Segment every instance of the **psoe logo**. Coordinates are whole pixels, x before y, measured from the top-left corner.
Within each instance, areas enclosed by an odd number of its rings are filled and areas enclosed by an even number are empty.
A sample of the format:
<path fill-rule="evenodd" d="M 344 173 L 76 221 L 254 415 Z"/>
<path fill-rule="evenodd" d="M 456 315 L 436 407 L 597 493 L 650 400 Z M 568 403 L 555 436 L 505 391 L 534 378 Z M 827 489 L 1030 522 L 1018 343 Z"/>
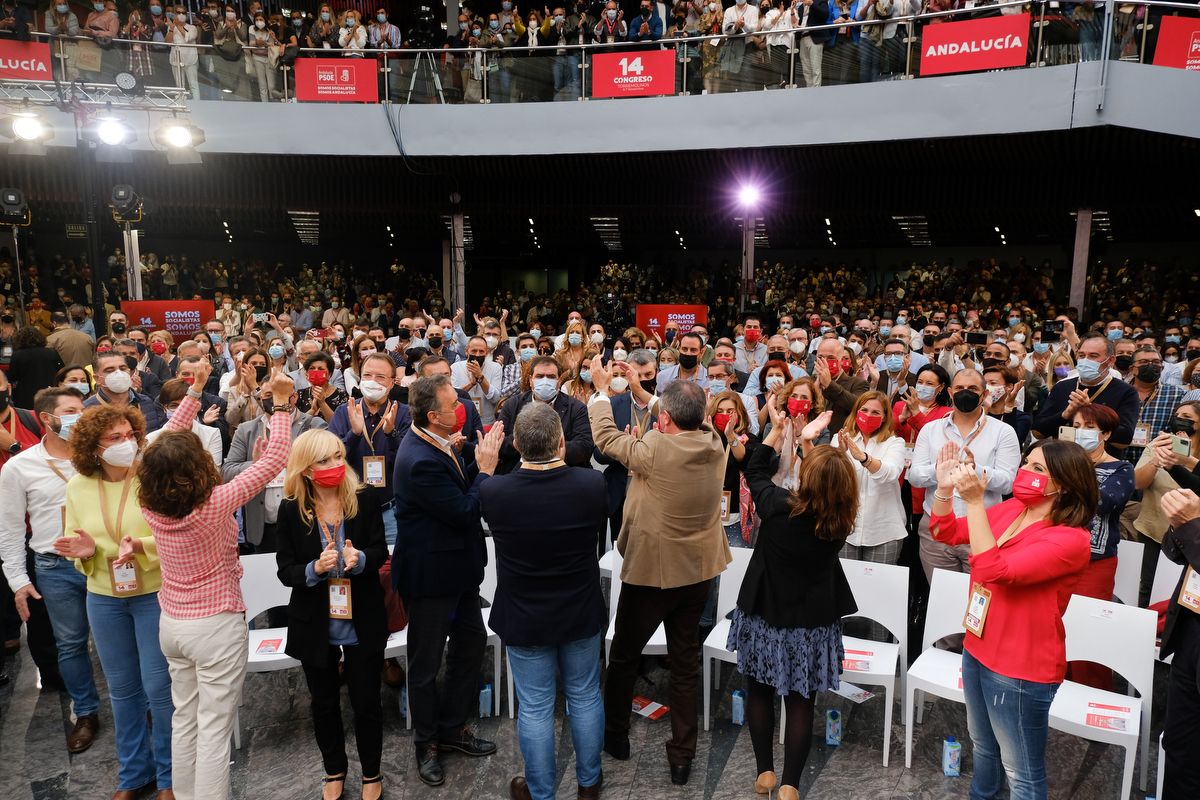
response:
<path fill-rule="evenodd" d="M 1185 69 L 1192 71 L 1200 71 L 1200 30 L 1194 30 L 1191 35 Z"/>

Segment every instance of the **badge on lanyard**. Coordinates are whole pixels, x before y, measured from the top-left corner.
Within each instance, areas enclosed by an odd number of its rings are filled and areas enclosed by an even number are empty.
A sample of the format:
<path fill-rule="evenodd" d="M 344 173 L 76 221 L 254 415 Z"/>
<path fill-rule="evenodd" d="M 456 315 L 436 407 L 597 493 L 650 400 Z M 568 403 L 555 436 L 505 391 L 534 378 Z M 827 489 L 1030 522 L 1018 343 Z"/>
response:
<path fill-rule="evenodd" d="M 964 617 L 963 624 L 965 629 L 976 636 L 982 638 L 984 628 L 988 611 L 992 597 L 992 591 L 979 583 L 973 583 L 970 600 Z"/>
<path fill-rule="evenodd" d="M 1150 427 L 1148 423 L 1138 423 L 1135 428 L 1131 442 L 1131 446 L 1138 446 L 1143 447 L 1148 445 L 1150 440 Z"/>
<path fill-rule="evenodd" d="M 721 499 L 721 520 L 723 524 L 728 524 L 731 516 L 731 491 L 726 490 L 722 492 Z"/>
<path fill-rule="evenodd" d="M 329 600 L 329 618 L 334 619 L 343 619 L 348 620 L 352 619 L 352 605 L 350 580 L 344 578 L 332 578 L 328 580 Z"/>
<path fill-rule="evenodd" d="M 385 460 L 385 456 L 363 456 L 363 481 L 368 485 L 376 487 L 386 487 Z"/>
<path fill-rule="evenodd" d="M 915 449 L 915 445 L 911 443 L 906 443 L 904 449 L 904 466 L 906 469 L 910 467 L 913 461 Z"/>
<path fill-rule="evenodd" d="M 1200 613 L 1200 575 L 1189 565 L 1183 582 L 1178 600 L 1180 606 L 1196 613 Z"/>
<path fill-rule="evenodd" d="M 124 565 L 118 566 L 114 557 L 107 560 L 114 596 L 121 596 L 138 593 L 139 589 L 138 569 L 136 560 L 131 560 Z"/>

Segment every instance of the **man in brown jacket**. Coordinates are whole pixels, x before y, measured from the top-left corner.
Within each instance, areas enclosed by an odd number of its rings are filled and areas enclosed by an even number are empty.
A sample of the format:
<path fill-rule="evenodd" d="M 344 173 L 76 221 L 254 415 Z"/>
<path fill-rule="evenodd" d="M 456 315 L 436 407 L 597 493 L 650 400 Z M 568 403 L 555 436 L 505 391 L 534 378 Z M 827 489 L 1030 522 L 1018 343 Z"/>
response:
<path fill-rule="evenodd" d="M 620 593 L 605 689 L 605 751 L 621 761 L 630 757 L 629 730 L 633 688 L 642 651 L 659 624 L 665 625 L 671 676 L 671 740 L 666 744 L 672 782 L 686 785 L 695 753 L 698 733 L 696 699 L 700 667 L 699 621 L 713 581 L 732 559 L 720 522 L 720 501 L 726 466 L 725 444 L 707 421 L 704 389 L 683 380 L 670 383 L 650 402 L 658 428 L 632 435 L 617 429 L 606 392 L 612 376 L 597 356 L 591 364 L 592 382 L 598 393 L 589 401 L 589 416 L 595 445 L 602 453 L 626 466 L 631 476 L 617 548 L 623 557 Z M 626 363 L 612 363 L 632 380 L 637 380 Z"/>
<path fill-rule="evenodd" d="M 55 349 L 58 353 L 64 365 L 69 366 L 81 366 L 91 364 L 93 359 L 94 351 L 94 344 L 92 340 L 86 333 L 72 328 L 66 315 L 61 312 L 54 312 L 51 317 L 51 322 L 54 328 L 53 332 L 47 337 L 47 345 Z"/>

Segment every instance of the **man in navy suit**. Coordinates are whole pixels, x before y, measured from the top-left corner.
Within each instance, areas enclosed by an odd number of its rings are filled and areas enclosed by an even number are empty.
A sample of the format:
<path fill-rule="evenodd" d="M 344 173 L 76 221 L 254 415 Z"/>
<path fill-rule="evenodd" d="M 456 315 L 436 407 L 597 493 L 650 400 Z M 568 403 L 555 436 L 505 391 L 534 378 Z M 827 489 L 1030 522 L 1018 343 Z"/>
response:
<path fill-rule="evenodd" d="M 487 639 L 478 596 L 487 557 L 480 518 L 480 488 L 496 470 L 504 425 L 497 422 L 476 448 L 474 464 L 462 459 L 463 403 L 446 375 L 419 378 L 409 388 L 409 402 L 413 423 L 411 434 L 400 442 L 394 471 L 395 506 L 398 534 L 392 562 L 392 578 L 409 614 L 408 640 L 409 696 L 419 777 L 430 786 L 441 785 L 445 779 L 438 751 L 455 750 L 473 756 L 492 755 L 496 744 L 476 737 L 464 723 L 477 696 L 477 681 Z M 445 649 L 447 656 L 443 692 L 437 692 L 436 681 Z"/>
<path fill-rule="evenodd" d="M 483 436 L 483 427 L 481 418 L 468 392 L 456 388 L 457 393 L 465 411 L 465 420 L 461 432 L 465 439 L 462 451 L 464 459 L 469 462 L 473 460 L 475 447 Z M 430 377 L 444 374 L 447 378 L 451 378 L 450 362 L 446 357 L 430 355 L 423 359 L 418 366 L 418 376 L 423 377 Z"/>

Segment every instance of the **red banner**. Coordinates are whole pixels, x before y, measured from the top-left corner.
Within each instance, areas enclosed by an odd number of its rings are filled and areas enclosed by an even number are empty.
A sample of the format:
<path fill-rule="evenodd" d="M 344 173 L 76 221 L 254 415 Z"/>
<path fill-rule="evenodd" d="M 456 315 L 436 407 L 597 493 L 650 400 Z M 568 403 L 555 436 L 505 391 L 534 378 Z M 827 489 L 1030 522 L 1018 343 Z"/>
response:
<path fill-rule="evenodd" d="M 646 50 L 640 51 L 595 54 L 592 58 L 592 97 L 599 98 L 670 95 L 675 92 L 675 54 L 673 50 Z"/>
<path fill-rule="evenodd" d="M 661 341 L 665 327 L 670 322 L 677 322 L 682 332 L 688 332 L 694 324 L 707 325 L 707 305 L 639 304 L 636 311 L 636 324 L 642 331 L 655 336 Z"/>
<path fill-rule="evenodd" d="M 51 68 L 51 52 L 49 44 L 44 41 L 21 42 L 5 38 L 0 40 L 0 79 L 29 80 L 49 81 L 53 79 Z"/>
<path fill-rule="evenodd" d="M 1160 28 L 1152 64 L 1192 71 L 1200 71 L 1200 19 L 1174 16 L 1165 16 L 1160 19 Z"/>
<path fill-rule="evenodd" d="M 920 72 L 923 76 L 977 71 L 1022 66 L 1026 65 L 1031 16 L 1027 13 L 928 25 L 922 30 Z"/>
<path fill-rule="evenodd" d="M 371 58 L 301 58 L 296 60 L 296 98 L 301 101 L 352 102 L 374 103 L 378 101 L 378 62 Z"/>
<path fill-rule="evenodd" d="M 128 316 L 129 326 L 147 327 L 153 330 L 165 330 L 171 333 L 176 342 L 190 338 L 215 316 L 215 304 L 211 301 L 189 301 L 124 301 L 119 309 Z"/>

